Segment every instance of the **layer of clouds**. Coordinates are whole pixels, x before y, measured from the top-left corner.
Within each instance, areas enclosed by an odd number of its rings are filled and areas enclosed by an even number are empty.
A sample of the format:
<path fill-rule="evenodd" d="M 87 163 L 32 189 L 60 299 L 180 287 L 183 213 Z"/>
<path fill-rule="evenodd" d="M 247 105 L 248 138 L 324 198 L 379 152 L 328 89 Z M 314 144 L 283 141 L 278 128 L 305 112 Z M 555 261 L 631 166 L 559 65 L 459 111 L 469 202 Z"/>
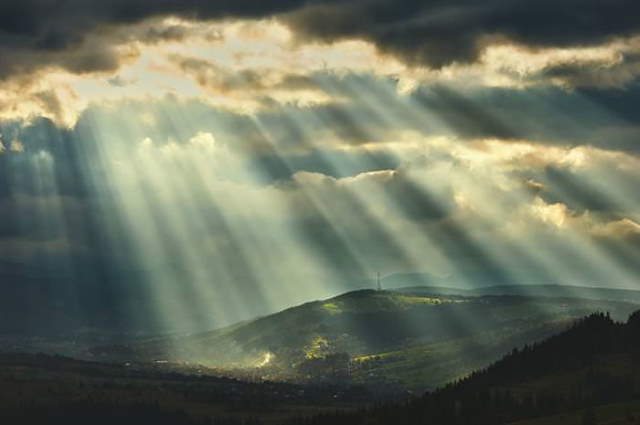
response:
<path fill-rule="evenodd" d="M 184 73 L 194 78 L 205 91 L 209 95 L 223 100 L 226 105 L 241 112 L 253 112 L 257 110 L 268 108 L 275 103 L 285 104 L 289 103 L 303 106 L 326 103 L 335 102 L 337 98 L 327 94 L 313 77 L 304 73 L 289 72 L 271 68 L 255 69 L 234 69 L 196 58 L 173 55 L 170 60 Z"/>
<path fill-rule="evenodd" d="M 97 5 L 78 0 L 60 2 L 49 0 L 31 0 L 17 3 L 5 3 L 0 10 L 0 43 L 5 51 L 15 52 L 11 59 L 5 59 L 0 67 L 4 74 L 17 71 L 33 62 L 36 54 L 40 54 L 42 63 L 58 63 L 75 71 L 111 68 L 113 62 L 107 46 L 92 50 L 86 42 L 94 32 L 107 31 L 114 26 L 129 24 L 156 17 L 172 15 L 196 19 L 261 18 L 284 14 L 286 22 L 300 34 L 310 38 L 331 41 L 348 38 L 359 38 L 373 41 L 381 50 L 401 57 L 408 62 L 440 67 L 456 62 L 472 62 L 478 59 L 484 47 L 493 40 L 509 40 L 533 47 L 583 46 L 602 43 L 614 37 L 624 37 L 636 34 L 639 28 L 636 16 L 639 12 L 637 3 L 631 0 L 614 0 L 604 3 L 573 0 L 556 1 L 546 0 L 490 1 L 480 4 L 463 0 L 453 2 L 419 1 L 400 2 L 373 0 L 354 0 L 345 2 L 288 0 L 284 1 L 252 1 L 216 2 L 165 0 L 157 2 L 109 0 Z M 182 37 L 183 33 L 177 27 L 167 31 L 147 32 L 145 36 L 155 39 Z M 56 56 L 77 49 L 84 51 L 76 57 L 65 58 Z"/>
<path fill-rule="evenodd" d="M 21 70 L 16 73 L 5 67 L 7 74 L 0 91 L 0 119 L 31 119 L 39 115 L 71 128 L 90 104 L 139 99 L 157 99 L 169 95 L 184 99 L 202 99 L 216 107 L 249 114 L 274 109 L 277 114 L 283 105 L 306 106 L 327 105 L 316 109 L 321 120 L 337 121 L 344 138 L 373 139 L 352 124 L 354 120 L 342 103 L 352 97 L 359 101 L 401 103 L 396 100 L 413 92 L 412 100 L 440 114 L 441 124 L 459 127 L 461 133 L 473 137 L 529 138 L 532 131 L 547 130 L 531 128 L 540 120 L 520 122 L 512 129 L 499 118 L 505 113 L 540 113 L 557 103 L 569 105 L 577 115 L 594 110 L 593 102 L 574 102 L 583 93 L 600 98 L 636 89 L 638 71 L 637 58 L 640 53 L 639 37 L 609 38 L 594 46 L 536 47 L 505 40 L 488 45 L 473 64 L 456 62 L 437 69 L 416 66 L 380 52 L 372 41 L 338 40 L 326 45 L 299 39 L 298 35 L 276 20 L 207 22 L 169 18 L 153 18 L 133 24 L 112 26 L 89 32 L 71 47 L 41 52 L 15 50 L 11 44 L 6 44 L 7 54 L 0 56 Z M 615 116 L 609 124 L 622 138 L 632 138 L 637 132 L 632 123 L 616 122 Z M 566 124 L 558 123 L 549 127 L 557 132 L 551 138 L 582 138 L 594 132 L 564 131 Z M 364 119 L 369 111 L 358 108 Z M 592 138 L 609 139 L 605 134 Z"/>

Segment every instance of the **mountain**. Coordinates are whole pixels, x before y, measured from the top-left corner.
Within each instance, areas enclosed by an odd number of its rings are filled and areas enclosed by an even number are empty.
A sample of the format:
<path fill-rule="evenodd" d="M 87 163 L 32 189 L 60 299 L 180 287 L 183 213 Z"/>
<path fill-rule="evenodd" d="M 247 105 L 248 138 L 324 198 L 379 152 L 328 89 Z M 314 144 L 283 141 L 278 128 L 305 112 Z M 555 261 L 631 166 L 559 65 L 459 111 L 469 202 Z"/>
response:
<path fill-rule="evenodd" d="M 470 294 L 483 295 L 511 295 L 532 296 L 555 297 L 567 297 L 631 302 L 636 303 L 640 303 L 640 291 L 627 289 L 590 287 L 559 285 L 508 285 L 504 286 L 494 286 L 472 290 Z"/>
<path fill-rule="evenodd" d="M 514 423 L 519 425 L 638 424 L 640 415 L 640 310 L 625 323 L 616 322 L 608 314 L 598 313 L 585 317 L 569 329 L 542 342 L 514 350 L 490 366 L 474 373 L 468 377 L 407 403 L 387 405 L 356 413 L 324 416 L 309 420 L 294 421 L 290 423 L 313 425 L 357 425 L 362 424 L 373 425 L 393 423 L 399 425 L 420 423 L 481 425 Z"/>
<path fill-rule="evenodd" d="M 468 296 L 435 294 L 422 288 L 394 291 L 359 290 L 326 300 L 311 302 L 274 314 L 215 331 L 173 338 L 157 338 L 134 344 L 98 347 L 92 351 L 98 358 L 123 361 L 132 360 L 150 360 L 187 361 L 225 369 L 258 369 L 263 378 L 279 380 L 347 379 L 351 382 L 386 388 L 421 390 L 430 389 L 465 375 L 495 360 L 513 347 L 544 338 L 567 328 L 578 318 L 596 311 L 608 311 L 616 318 L 625 318 L 639 306 L 618 301 L 565 298 L 510 296 Z"/>
<path fill-rule="evenodd" d="M 468 296 L 501 295 L 578 298 L 605 300 L 631 302 L 640 304 L 640 290 L 570 285 L 544 284 L 532 284 L 490 285 L 471 288 L 458 287 L 454 279 L 448 278 L 437 279 L 423 274 L 415 273 L 413 274 L 396 274 L 385 277 L 382 281 L 386 288 L 396 291 L 422 292 L 437 295 L 453 295 Z"/>
<path fill-rule="evenodd" d="M 507 285 L 491 286 L 469 289 L 447 286 L 418 285 L 414 286 L 398 288 L 393 290 L 400 292 L 409 292 L 439 295 L 477 296 L 498 295 L 524 296 L 531 297 L 574 298 L 630 302 L 640 304 L 640 291 L 631 289 L 611 288 L 577 286 L 563 285 Z"/>
<path fill-rule="evenodd" d="M 435 286 L 468 289 L 480 288 L 499 285 L 502 286 L 509 286 L 515 284 L 522 286 L 537 285 L 543 282 L 552 282 L 551 277 L 543 273 L 522 272 L 520 277 L 515 281 L 497 270 L 480 265 L 467 265 L 466 267 L 456 269 L 454 272 L 447 275 L 437 275 L 427 272 L 414 272 L 392 273 L 383 277 L 382 280 L 383 286 L 388 289 L 395 289 L 414 286 Z"/>

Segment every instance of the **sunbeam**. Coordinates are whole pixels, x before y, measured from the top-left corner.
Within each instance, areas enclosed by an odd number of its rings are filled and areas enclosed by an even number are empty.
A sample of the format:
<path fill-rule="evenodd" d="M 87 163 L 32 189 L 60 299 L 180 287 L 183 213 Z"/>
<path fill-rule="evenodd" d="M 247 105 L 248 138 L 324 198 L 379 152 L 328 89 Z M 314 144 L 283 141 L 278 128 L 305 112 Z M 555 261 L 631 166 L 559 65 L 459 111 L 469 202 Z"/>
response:
<path fill-rule="evenodd" d="M 390 0 L 215 2 L 164 0 L 160 2 L 105 0 L 101 2 L 30 0 L 0 7 L 0 422 L 14 423 L 261 424 L 437 424 L 542 423 L 621 423 L 635 419 L 640 378 L 636 365 L 640 263 L 640 118 L 640 29 L 633 1 L 587 2 L 576 0 L 499 2 L 394 2 Z"/>

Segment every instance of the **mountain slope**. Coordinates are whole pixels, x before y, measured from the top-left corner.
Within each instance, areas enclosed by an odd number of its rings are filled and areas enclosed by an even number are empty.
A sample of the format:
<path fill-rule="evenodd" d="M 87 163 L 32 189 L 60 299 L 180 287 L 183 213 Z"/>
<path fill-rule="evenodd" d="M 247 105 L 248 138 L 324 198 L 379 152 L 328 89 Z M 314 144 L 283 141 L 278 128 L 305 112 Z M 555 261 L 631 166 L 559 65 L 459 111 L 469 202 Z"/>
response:
<path fill-rule="evenodd" d="M 303 423 L 316 425 L 365 424 L 372 425 L 389 423 L 391 417 L 396 425 L 421 423 L 482 425 L 508 423 L 551 425 L 608 423 L 613 424 L 636 423 L 640 406 L 640 311 L 633 314 L 625 324 L 615 322 L 608 315 L 600 313 L 588 316 L 569 329 L 540 343 L 516 349 L 489 367 L 474 373 L 465 379 L 403 405 L 389 405 L 356 414 L 317 418 Z M 598 423 L 598 415 L 604 420 Z"/>
<path fill-rule="evenodd" d="M 432 388 L 464 375 L 495 360 L 514 346 L 541 339 L 565 329 L 576 319 L 595 311 L 610 311 L 617 318 L 625 317 L 638 306 L 629 303 L 565 298 L 499 296 L 465 297 L 454 295 L 432 295 L 417 291 L 381 291 L 363 290 L 348 293 L 328 300 L 312 302 L 268 316 L 220 330 L 178 338 L 162 338 L 125 346 L 99 348 L 95 353 L 114 359 L 163 359 L 195 362 L 214 367 L 237 368 L 261 367 L 260 374 L 270 379 L 307 379 L 334 378 L 347 379 L 360 383 L 386 386 L 393 384 L 416 390 Z"/>

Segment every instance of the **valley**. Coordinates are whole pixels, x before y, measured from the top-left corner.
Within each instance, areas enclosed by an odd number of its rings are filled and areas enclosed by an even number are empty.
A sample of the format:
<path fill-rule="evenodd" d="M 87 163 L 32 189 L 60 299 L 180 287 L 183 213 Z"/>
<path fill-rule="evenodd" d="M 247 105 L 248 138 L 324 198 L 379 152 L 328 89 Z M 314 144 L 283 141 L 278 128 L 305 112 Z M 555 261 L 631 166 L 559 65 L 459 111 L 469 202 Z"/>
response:
<path fill-rule="evenodd" d="M 629 302 L 577 298 L 561 298 L 512 295 L 490 295 L 468 296 L 443 294 L 431 287 L 389 291 L 361 290 L 291 308 L 278 313 L 210 332 L 167 338 L 154 338 L 134 343 L 95 347 L 91 350 L 96 359 L 103 361 L 132 362 L 151 362 L 158 360 L 202 365 L 226 376 L 300 383 L 319 382 L 366 385 L 373 390 L 395 393 L 407 390 L 418 393 L 433 389 L 464 376 L 496 360 L 514 347 L 541 340 L 566 329 L 577 319 L 597 311 L 609 312 L 618 320 L 624 320 L 639 306 Z"/>
<path fill-rule="evenodd" d="M 437 294 L 432 288 L 394 291 L 356 291 L 326 300 L 313 302 L 226 328 L 201 334 L 145 339 L 123 344 L 96 346 L 89 350 L 92 360 L 79 360 L 55 355 L 6 352 L 0 355 L 0 397 L 3 403 L 0 419 L 7 421 L 29 418 L 35 422 L 71 425 L 80 424 L 116 425 L 132 419 L 138 424 L 231 425 L 285 424 L 290 425 L 386 424 L 391 416 L 399 424 L 415 424 L 415 417 L 429 417 L 432 423 L 545 425 L 582 424 L 587 413 L 608 424 L 634 423 L 640 411 L 636 397 L 640 382 L 637 360 L 638 305 L 619 301 L 506 295 L 470 296 Z"/>

